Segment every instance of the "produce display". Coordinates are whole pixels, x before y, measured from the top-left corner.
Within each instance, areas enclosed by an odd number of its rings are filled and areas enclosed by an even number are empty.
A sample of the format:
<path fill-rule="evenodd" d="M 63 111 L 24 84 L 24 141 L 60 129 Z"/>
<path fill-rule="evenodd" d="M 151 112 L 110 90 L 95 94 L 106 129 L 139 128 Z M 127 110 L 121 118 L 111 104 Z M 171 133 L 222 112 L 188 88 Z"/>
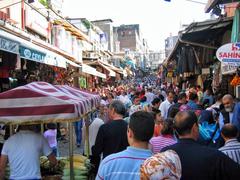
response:
<path fill-rule="evenodd" d="M 43 156 L 40 159 L 40 164 L 41 174 L 44 178 L 44 176 L 55 175 L 63 175 L 63 171 L 66 163 L 66 159 L 64 158 L 57 158 L 58 162 L 57 166 L 53 167 L 51 166 L 49 161 L 47 157 Z"/>
<path fill-rule="evenodd" d="M 44 156 L 40 158 L 40 160 L 41 174 L 44 180 L 47 177 L 52 176 L 56 176 L 56 180 L 57 178 L 58 180 L 57 176 L 61 175 L 62 176 L 61 179 L 64 180 L 69 180 L 70 178 L 70 163 L 69 158 L 63 157 L 57 158 L 58 162 L 58 165 L 55 167 L 51 167 L 49 160 L 45 157 Z M 74 155 L 73 158 L 73 168 L 74 176 L 75 180 L 87 180 L 88 178 L 89 171 L 91 167 L 90 161 L 87 157 L 80 155 Z"/>
<path fill-rule="evenodd" d="M 75 180 L 87 180 L 88 178 L 88 174 L 91 167 L 90 161 L 87 157 L 80 155 L 74 155 L 73 158 L 73 164 L 74 170 L 73 168 L 74 174 L 74 176 Z M 65 180 L 69 180 L 70 178 L 70 164 L 69 159 L 68 159 L 64 168 L 64 171 L 62 179 Z"/>

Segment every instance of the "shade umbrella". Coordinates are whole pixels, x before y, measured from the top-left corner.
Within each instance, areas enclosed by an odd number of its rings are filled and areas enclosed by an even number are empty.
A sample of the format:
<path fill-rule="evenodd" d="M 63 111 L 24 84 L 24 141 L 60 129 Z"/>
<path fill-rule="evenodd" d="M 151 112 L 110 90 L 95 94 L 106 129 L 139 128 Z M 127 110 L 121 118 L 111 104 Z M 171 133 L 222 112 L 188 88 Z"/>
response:
<path fill-rule="evenodd" d="M 55 86 L 45 82 L 35 82 L 1 93 L 0 94 L 0 123 L 11 125 L 16 124 L 40 124 L 54 122 L 69 122 L 70 145 L 69 148 L 70 157 L 71 177 L 73 177 L 73 159 L 72 161 L 73 153 L 73 127 L 71 122 L 78 121 L 81 117 L 89 112 L 97 106 L 100 101 L 100 96 L 87 92 L 81 91 L 78 89 L 67 86 Z"/>

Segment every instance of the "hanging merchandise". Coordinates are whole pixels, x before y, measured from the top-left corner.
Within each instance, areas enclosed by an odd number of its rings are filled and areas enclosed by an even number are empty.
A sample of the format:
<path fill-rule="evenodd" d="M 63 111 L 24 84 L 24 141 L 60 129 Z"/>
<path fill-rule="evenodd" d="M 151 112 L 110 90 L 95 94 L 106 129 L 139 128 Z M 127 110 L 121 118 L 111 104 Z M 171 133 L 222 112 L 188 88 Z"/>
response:
<path fill-rule="evenodd" d="M 236 74 L 232 80 L 230 84 L 231 84 L 231 85 L 236 87 L 236 86 L 240 85 L 240 67 L 238 67 L 237 70 Z"/>
<path fill-rule="evenodd" d="M 79 79 L 80 88 L 87 88 L 87 84 L 86 79 L 87 78 L 81 77 Z"/>

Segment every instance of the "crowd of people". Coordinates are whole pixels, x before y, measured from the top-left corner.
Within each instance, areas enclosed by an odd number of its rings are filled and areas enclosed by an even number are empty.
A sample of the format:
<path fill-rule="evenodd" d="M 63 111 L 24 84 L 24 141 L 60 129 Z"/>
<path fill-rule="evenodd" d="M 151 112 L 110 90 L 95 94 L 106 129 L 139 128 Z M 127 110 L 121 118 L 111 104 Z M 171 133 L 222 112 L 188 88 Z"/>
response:
<path fill-rule="evenodd" d="M 88 124 L 90 129 L 89 133 L 91 154 L 91 161 L 94 166 L 92 173 L 96 175 L 96 179 L 205 179 L 238 179 L 240 176 L 240 145 L 239 141 L 240 104 L 232 95 L 228 94 L 223 95 L 219 93 L 214 94 L 210 89 L 206 89 L 204 92 L 200 86 L 192 86 L 185 90 L 182 90 L 176 86 L 158 85 L 151 81 L 147 82 L 135 83 L 121 86 L 113 89 L 104 89 L 99 110 L 99 116 L 96 117 L 97 122 Z"/>
<path fill-rule="evenodd" d="M 87 118 L 75 123 L 76 141 L 77 147 L 84 147 L 84 153 L 90 155 L 90 161 L 93 166 L 91 170 L 91 177 L 98 180 L 119 179 L 140 179 L 142 180 L 153 179 L 213 180 L 212 179 L 220 180 L 224 179 L 233 180 L 240 178 L 240 145 L 239 141 L 240 121 L 240 103 L 230 94 L 213 93 L 210 89 L 203 90 L 200 86 L 189 86 L 189 88 L 183 90 L 178 87 L 171 84 L 159 84 L 153 76 L 140 79 L 136 79 L 131 82 L 129 81 L 117 87 L 107 87 L 97 90 L 101 97 L 101 101 L 97 111 L 93 113 Z M 48 124 L 45 131 L 44 136 L 34 132 L 36 129 L 32 126 L 19 126 L 19 132 L 5 141 L 1 152 L 0 167 L 0 180 L 4 175 L 4 170 L 9 162 L 11 172 L 10 179 L 40 179 L 39 156 L 42 154 L 48 157 L 51 164 L 55 165 L 58 154 L 57 143 L 57 137 L 58 127 L 54 124 Z M 27 160 L 23 159 L 27 156 Z"/>

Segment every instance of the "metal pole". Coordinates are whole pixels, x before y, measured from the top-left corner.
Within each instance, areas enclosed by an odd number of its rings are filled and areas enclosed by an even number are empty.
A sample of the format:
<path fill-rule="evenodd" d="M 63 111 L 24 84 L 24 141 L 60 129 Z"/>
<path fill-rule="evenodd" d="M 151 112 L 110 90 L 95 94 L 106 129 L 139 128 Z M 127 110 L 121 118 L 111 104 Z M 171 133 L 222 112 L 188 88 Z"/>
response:
<path fill-rule="evenodd" d="M 69 132 L 69 152 L 70 168 L 70 180 L 74 180 L 74 176 L 73 161 L 73 126 L 72 122 L 68 122 Z"/>

